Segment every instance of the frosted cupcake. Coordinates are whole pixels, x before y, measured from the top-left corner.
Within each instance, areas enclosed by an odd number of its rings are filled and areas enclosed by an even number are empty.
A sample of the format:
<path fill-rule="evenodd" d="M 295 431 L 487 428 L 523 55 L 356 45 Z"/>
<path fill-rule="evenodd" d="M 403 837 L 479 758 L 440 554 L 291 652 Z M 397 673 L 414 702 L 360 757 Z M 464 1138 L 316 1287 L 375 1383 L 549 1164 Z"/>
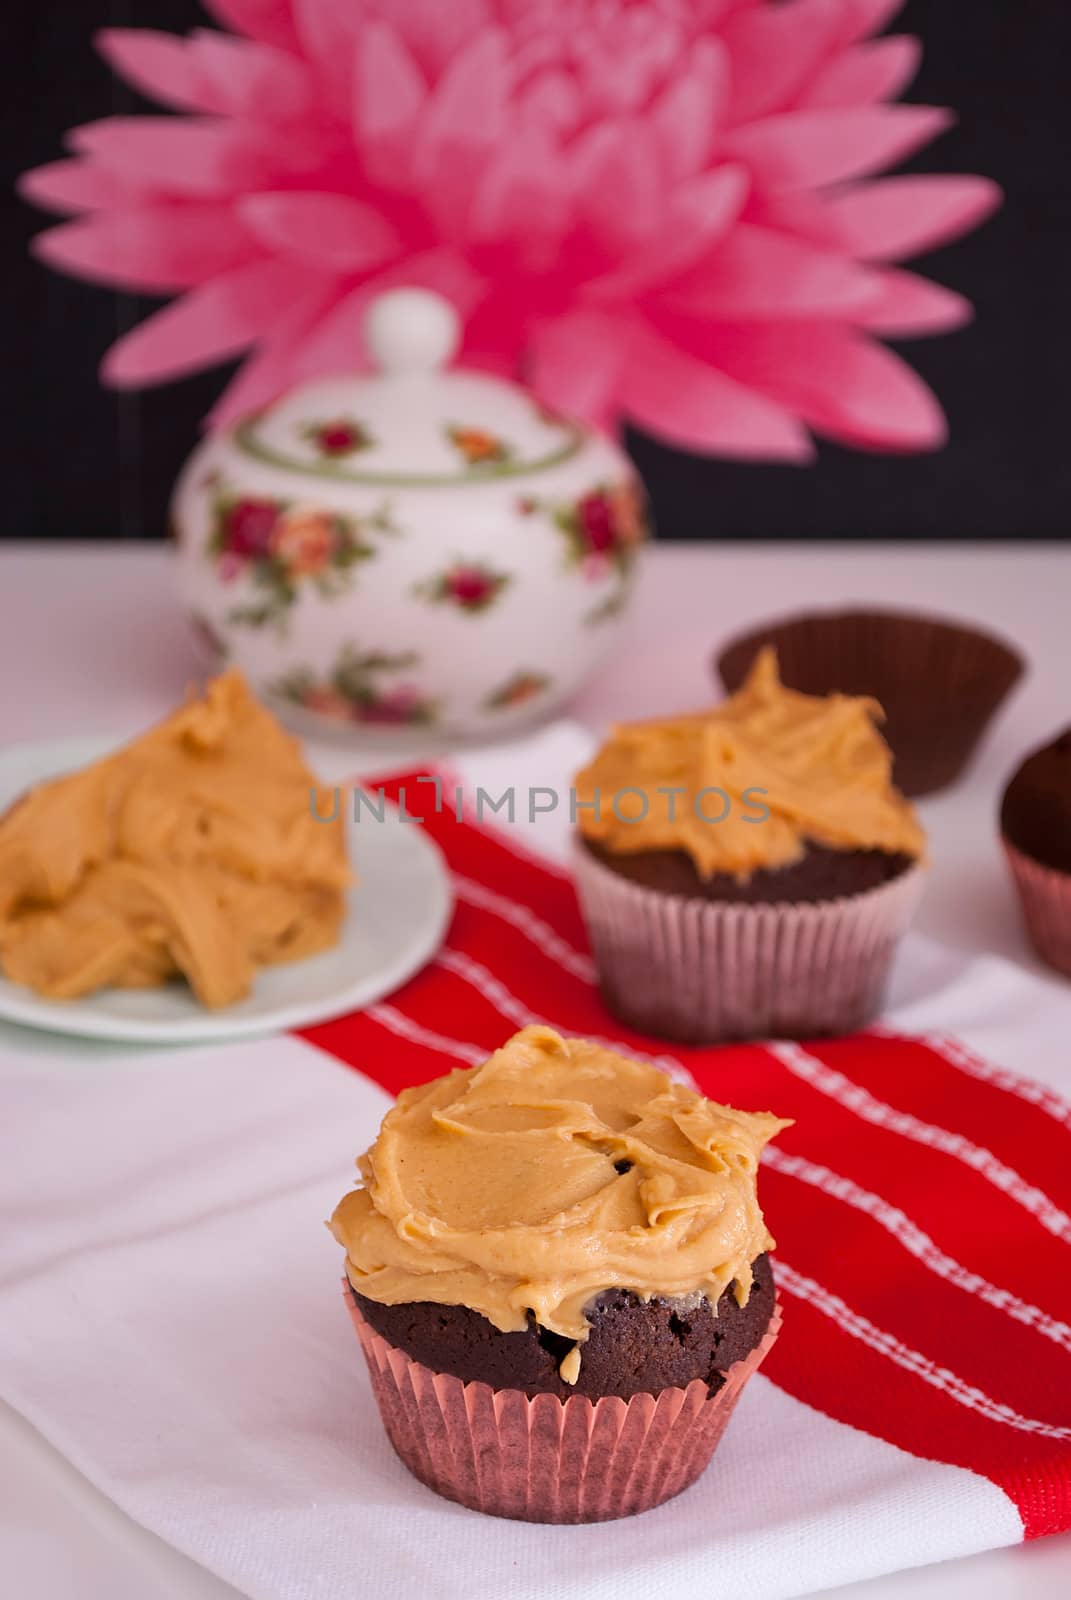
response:
<path fill-rule="evenodd" d="M 709 713 L 618 726 L 576 782 L 576 880 L 606 1002 L 620 1018 L 643 1032 L 685 1042 L 710 1043 L 733 1038 L 834 1034 L 853 1031 L 879 1009 L 892 957 L 922 891 L 924 836 L 913 810 L 891 781 L 892 756 L 879 730 L 881 707 L 871 699 L 841 695 L 809 696 L 781 684 L 773 650 L 762 651 L 740 691 Z"/>
<path fill-rule="evenodd" d="M 431 1489 L 477 1510 L 534 1521 L 581 1522 L 610 1519 L 649 1509 L 688 1487 L 706 1467 L 743 1385 L 772 1345 L 780 1322 L 767 1253 L 773 1246 L 756 1195 L 761 1149 L 787 1123 L 718 1106 L 651 1067 L 537 1026 L 520 1032 L 485 1063 L 403 1092 L 359 1166 L 364 1185 L 342 1199 L 330 1227 L 346 1251 L 346 1296 L 389 1438 L 405 1465 Z"/>
<path fill-rule="evenodd" d="M 1027 932 L 1040 957 L 1064 976 L 1071 977 L 1071 728 L 1067 728 L 1055 739 L 1026 757 L 1011 777 L 1002 796 L 1000 819 L 1002 843 L 1019 896 Z"/>

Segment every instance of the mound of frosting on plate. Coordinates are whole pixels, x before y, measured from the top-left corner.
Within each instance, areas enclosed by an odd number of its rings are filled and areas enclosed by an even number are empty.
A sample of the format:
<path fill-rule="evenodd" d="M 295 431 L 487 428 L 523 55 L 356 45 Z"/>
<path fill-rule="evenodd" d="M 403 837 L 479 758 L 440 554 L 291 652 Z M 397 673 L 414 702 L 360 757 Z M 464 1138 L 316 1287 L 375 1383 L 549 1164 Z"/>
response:
<path fill-rule="evenodd" d="M 802 857 L 808 841 L 835 849 L 878 850 L 919 859 L 924 853 L 924 835 L 912 808 L 892 783 L 892 755 L 876 724 L 884 715 L 876 700 L 839 694 L 813 697 L 782 685 L 774 650 L 760 652 L 742 688 L 710 712 L 618 725 L 576 781 L 577 823 L 583 836 L 618 854 L 673 849 L 686 851 L 702 876 L 726 872 L 744 878 L 757 869 L 782 867 Z"/>
<path fill-rule="evenodd" d="M 328 823 L 314 817 L 311 795 L 321 795 L 296 743 L 253 696 L 239 672 L 228 671 L 145 735 L 85 769 L 38 785 L 0 817 L 0 963 L 6 976 L 52 999 L 71 999 L 106 986 L 149 987 L 183 974 L 202 1004 L 216 1009 L 238 1001 L 249 991 L 257 967 L 304 958 L 336 942 L 351 878 L 341 816 Z M 333 807 L 323 798 L 317 813 L 328 817 Z"/>
<path fill-rule="evenodd" d="M 485 1063 L 404 1091 L 385 1119 L 375 1144 L 358 1162 L 364 1185 L 342 1199 L 329 1226 L 346 1251 L 348 1280 L 361 1295 L 386 1305 L 423 1302 L 468 1306 L 504 1332 L 524 1330 L 529 1311 L 543 1327 L 581 1342 L 588 1336 L 584 1306 L 603 1290 L 622 1286 L 646 1298 L 703 1295 L 714 1305 L 730 1283 L 743 1304 L 751 1288 L 753 1260 L 772 1246 L 757 1199 L 756 1176 L 762 1148 L 786 1123 L 767 1113 L 748 1114 L 714 1103 L 648 1065 L 539 1026 L 522 1029 Z"/>

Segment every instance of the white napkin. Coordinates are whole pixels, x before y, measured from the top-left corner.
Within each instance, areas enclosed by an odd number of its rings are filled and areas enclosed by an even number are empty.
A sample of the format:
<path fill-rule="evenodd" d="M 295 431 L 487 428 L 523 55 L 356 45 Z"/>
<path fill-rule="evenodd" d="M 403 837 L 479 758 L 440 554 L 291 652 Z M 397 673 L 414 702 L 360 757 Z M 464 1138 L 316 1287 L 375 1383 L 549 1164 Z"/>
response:
<path fill-rule="evenodd" d="M 551 1528 L 486 1518 L 441 1500 L 410 1477 L 386 1444 L 341 1294 L 339 1250 L 322 1223 L 352 1180 L 354 1156 L 372 1140 L 388 1098 L 362 1075 L 292 1036 L 218 1047 L 154 1050 L 79 1044 L 3 1026 L 0 1044 L 0 1394 L 132 1517 L 257 1600 L 509 1596 L 518 1600 L 657 1600 L 716 1588 L 767 1600 L 1021 1540 L 1022 1521 L 1008 1496 L 975 1472 L 923 1460 L 811 1410 L 759 1375 L 749 1386 L 710 1470 L 688 1494 L 648 1515 L 598 1527 Z M 1065 992 L 997 961 L 969 962 L 912 940 L 900 973 L 901 1026 L 954 1028 L 992 1058 L 1067 1086 Z M 559 727 L 525 747 L 466 759 L 466 777 L 483 782 L 546 783 L 575 765 L 576 733 Z"/>

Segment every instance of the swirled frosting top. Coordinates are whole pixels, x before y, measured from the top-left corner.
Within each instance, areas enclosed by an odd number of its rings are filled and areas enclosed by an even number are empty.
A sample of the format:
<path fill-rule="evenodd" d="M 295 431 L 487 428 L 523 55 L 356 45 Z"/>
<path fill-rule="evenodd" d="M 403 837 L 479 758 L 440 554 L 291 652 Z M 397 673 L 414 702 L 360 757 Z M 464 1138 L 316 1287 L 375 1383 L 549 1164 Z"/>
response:
<path fill-rule="evenodd" d="M 603 1290 L 621 1286 L 648 1298 L 705 1295 L 714 1305 L 730 1283 L 742 1304 L 750 1292 L 753 1260 L 772 1246 L 755 1191 L 761 1149 L 786 1123 L 767 1113 L 743 1113 L 707 1100 L 655 1068 L 580 1039 L 564 1039 L 545 1026 L 521 1030 L 483 1064 L 402 1092 L 371 1148 L 358 1162 L 363 1184 L 340 1201 L 329 1226 L 345 1249 L 348 1278 L 360 1294 L 384 1304 L 423 1302 L 468 1306 L 503 1331 L 522 1331 L 531 1312 L 543 1327 L 582 1343 L 588 1333 L 584 1306 Z"/>
<path fill-rule="evenodd" d="M 0 818 L 0 965 L 10 979 L 60 1001 L 106 986 L 147 987 L 183 974 L 205 1006 L 224 1007 L 247 993 L 258 965 L 300 959 L 335 942 L 351 877 L 339 804 L 333 821 L 326 797 L 313 815 L 312 796 L 319 793 L 298 746 L 251 693 L 241 675 L 232 669 L 132 743 L 83 769 L 38 785 Z"/>
<path fill-rule="evenodd" d="M 616 726 L 592 762 L 575 778 L 577 824 L 582 835 L 616 854 L 669 849 L 686 851 L 703 877 L 726 872 L 744 878 L 756 869 L 780 867 L 800 858 L 809 842 L 837 849 L 875 849 L 920 859 L 925 839 L 913 809 L 891 782 L 892 755 L 877 726 L 884 713 L 875 700 L 844 695 L 812 696 L 788 689 L 780 682 L 776 654 L 769 646 L 759 654 L 742 689 L 708 712 Z"/>

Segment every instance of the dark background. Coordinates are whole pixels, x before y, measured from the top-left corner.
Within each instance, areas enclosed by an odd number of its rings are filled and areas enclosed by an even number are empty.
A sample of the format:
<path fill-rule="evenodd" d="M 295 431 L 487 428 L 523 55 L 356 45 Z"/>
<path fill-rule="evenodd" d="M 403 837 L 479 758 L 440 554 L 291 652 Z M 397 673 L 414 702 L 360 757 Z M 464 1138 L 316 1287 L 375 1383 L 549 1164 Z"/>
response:
<path fill-rule="evenodd" d="M 961 333 L 897 345 L 938 392 L 949 415 L 953 443 L 935 456 L 877 457 L 822 444 L 814 468 L 749 465 L 687 457 L 636 435 L 629 440 L 652 495 L 662 538 L 1064 538 L 1071 495 L 1071 455 L 1065 373 L 1071 269 L 1071 97 L 1067 89 L 1071 44 L 1071 4 L 1056 0 L 909 0 L 891 29 L 919 34 L 926 46 L 922 69 L 906 98 L 955 107 L 960 122 L 909 168 L 987 173 L 1006 188 L 1005 208 L 976 234 L 923 260 L 924 271 L 974 300 L 978 321 Z M 207 20 L 194 0 L 7 0 L 0 29 L 4 68 L 2 227 L 5 263 L 2 346 L 8 357 L 0 461 L 7 512 L 0 537 L 162 538 L 169 488 L 208 408 L 232 369 L 220 369 L 141 395 L 118 395 L 99 388 L 95 370 L 108 343 L 159 302 L 95 288 L 63 277 L 29 260 L 26 242 L 49 219 L 19 202 L 10 188 L 17 171 L 60 156 L 63 130 L 106 114 L 144 109 L 136 96 L 118 85 L 90 47 L 92 33 L 104 24 L 186 30 Z"/>

